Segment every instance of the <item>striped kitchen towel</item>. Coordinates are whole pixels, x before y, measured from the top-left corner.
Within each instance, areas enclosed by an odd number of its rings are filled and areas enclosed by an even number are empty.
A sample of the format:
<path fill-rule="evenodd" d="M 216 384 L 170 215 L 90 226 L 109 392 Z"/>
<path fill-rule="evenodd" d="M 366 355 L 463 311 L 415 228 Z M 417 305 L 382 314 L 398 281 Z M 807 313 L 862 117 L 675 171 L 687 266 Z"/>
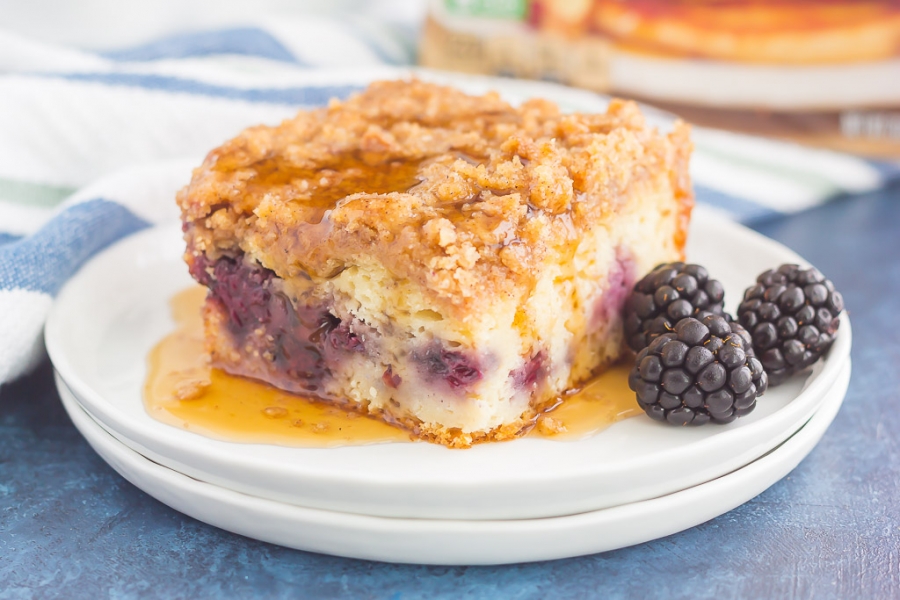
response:
<path fill-rule="evenodd" d="M 157 176 L 173 170 L 138 165 L 186 156 L 184 165 L 199 164 L 205 152 L 252 123 L 275 123 L 295 113 L 298 107 L 320 106 L 331 97 L 344 97 L 372 78 L 398 76 L 385 66 L 412 64 L 414 32 L 393 26 L 322 16 L 171 36 L 139 46 L 104 52 L 89 52 L 45 44 L 0 30 L 0 385 L 28 370 L 42 355 L 41 330 L 53 297 L 62 285 L 92 255 L 121 237 L 176 216 L 172 192 L 186 181 Z M 841 193 L 875 189 L 898 174 L 898 169 L 827 151 L 818 151 L 720 131 L 695 129 L 696 152 L 692 167 L 699 201 L 744 222 L 808 208 Z"/>

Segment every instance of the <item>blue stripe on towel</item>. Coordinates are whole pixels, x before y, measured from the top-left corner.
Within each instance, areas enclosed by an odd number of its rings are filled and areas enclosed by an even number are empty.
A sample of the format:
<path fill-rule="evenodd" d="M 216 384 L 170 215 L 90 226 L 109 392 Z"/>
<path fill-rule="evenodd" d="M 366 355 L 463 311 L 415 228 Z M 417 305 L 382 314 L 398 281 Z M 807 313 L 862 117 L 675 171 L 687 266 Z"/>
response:
<path fill-rule="evenodd" d="M 149 226 L 149 223 L 118 203 L 102 199 L 94 199 L 71 207 L 58 214 L 33 235 L 0 247 L 0 289 L 24 289 L 51 294 L 55 294 L 66 280 L 70 278 L 84 262 L 101 250 L 119 239 Z"/>
<path fill-rule="evenodd" d="M 21 236 L 14 235 L 8 233 L 0 232 L 0 246 L 21 239 Z"/>
<path fill-rule="evenodd" d="M 730 214 L 735 220 L 746 223 L 764 219 L 784 214 L 776 210 L 739 197 L 729 195 L 717 190 L 694 183 L 694 186 L 697 202 L 718 208 Z"/>
<path fill-rule="evenodd" d="M 363 89 L 362 85 L 332 85 L 274 88 L 239 88 L 205 83 L 194 80 L 160 75 L 119 73 L 32 73 L 33 76 L 60 78 L 73 81 L 79 81 L 140 88 L 255 102 L 311 106 L 323 106 L 332 98 L 343 99 L 352 93 Z"/>
<path fill-rule="evenodd" d="M 296 57 L 283 46 L 277 39 L 267 32 L 258 28 L 233 28 L 213 31 L 206 31 L 172 35 L 143 45 L 100 53 L 104 57 L 119 61 L 148 61 L 228 54 L 260 57 L 290 63 L 301 64 Z"/>

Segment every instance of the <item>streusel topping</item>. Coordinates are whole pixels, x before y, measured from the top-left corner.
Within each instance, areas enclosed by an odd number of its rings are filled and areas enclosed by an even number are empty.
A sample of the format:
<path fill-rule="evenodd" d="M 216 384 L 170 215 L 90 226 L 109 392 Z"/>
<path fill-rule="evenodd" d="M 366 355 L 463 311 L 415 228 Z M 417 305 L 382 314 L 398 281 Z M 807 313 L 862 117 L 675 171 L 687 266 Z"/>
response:
<path fill-rule="evenodd" d="M 212 257 L 241 250 L 283 278 L 305 276 L 315 279 L 333 276 L 362 257 L 374 257 L 396 276 L 420 284 L 442 309 L 458 315 L 475 309 L 500 294 L 516 297 L 528 294 L 543 263 L 567 261 L 584 231 L 609 217 L 627 198 L 630 187 L 664 173 L 681 203 L 683 230 L 693 203 L 687 170 L 691 145 L 687 126 L 679 122 L 667 137 L 647 126 L 635 103 L 614 100 L 605 114 L 562 114 L 554 103 L 535 99 L 513 108 L 495 93 L 472 97 L 452 88 L 413 80 L 377 82 L 343 102 L 333 101 L 325 108 L 303 112 L 275 127 L 253 127 L 211 152 L 178 197 L 186 225 L 189 252 L 202 252 Z"/>

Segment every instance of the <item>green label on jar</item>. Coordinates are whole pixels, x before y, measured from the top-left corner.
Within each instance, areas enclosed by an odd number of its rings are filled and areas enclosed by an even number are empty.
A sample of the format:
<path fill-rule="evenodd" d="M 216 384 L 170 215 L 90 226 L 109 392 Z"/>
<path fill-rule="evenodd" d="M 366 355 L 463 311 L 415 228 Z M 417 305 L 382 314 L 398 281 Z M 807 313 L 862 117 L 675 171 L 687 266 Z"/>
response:
<path fill-rule="evenodd" d="M 526 16 L 528 0 L 445 0 L 445 6 L 448 12 L 462 16 L 501 18 L 521 20 Z"/>

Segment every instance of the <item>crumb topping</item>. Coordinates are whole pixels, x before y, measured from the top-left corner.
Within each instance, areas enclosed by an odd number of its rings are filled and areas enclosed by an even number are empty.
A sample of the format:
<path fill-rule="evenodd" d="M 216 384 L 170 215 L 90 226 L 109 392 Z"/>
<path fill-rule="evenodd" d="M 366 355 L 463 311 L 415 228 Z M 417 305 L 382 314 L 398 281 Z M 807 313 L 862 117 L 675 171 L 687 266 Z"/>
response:
<path fill-rule="evenodd" d="M 570 258 L 582 233 L 617 211 L 634 185 L 655 179 L 670 186 L 682 212 L 681 246 L 693 202 L 687 168 L 691 146 L 688 127 L 680 123 L 666 136 L 647 126 L 635 103 L 613 100 L 605 114 L 564 114 L 551 102 L 535 99 L 513 108 L 494 93 L 474 97 L 450 88 L 414 80 L 377 82 L 343 102 L 334 100 L 324 109 L 305 111 L 275 127 L 253 127 L 211 152 L 178 197 L 185 225 L 189 262 L 196 251 L 214 257 L 242 250 L 283 278 L 308 277 L 317 280 L 332 277 L 362 257 L 374 257 L 396 276 L 420 284 L 437 305 L 455 315 L 470 313 L 499 294 L 520 297 L 528 294 L 543 264 Z"/>

